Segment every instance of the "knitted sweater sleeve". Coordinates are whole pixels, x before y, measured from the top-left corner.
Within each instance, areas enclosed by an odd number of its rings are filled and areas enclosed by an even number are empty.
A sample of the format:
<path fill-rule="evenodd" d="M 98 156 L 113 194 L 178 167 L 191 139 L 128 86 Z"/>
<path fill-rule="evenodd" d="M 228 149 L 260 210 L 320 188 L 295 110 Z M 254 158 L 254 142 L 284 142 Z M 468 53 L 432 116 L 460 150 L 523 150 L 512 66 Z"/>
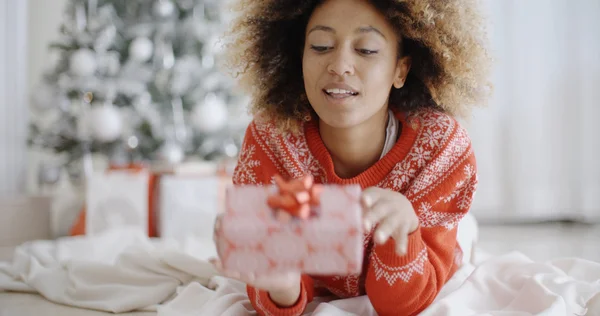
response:
<path fill-rule="evenodd" d="M 276 140 L 271 137 L 263 137 L 262 133 L 257 133 L 257 128 L 262 128 L 256 122 L 252 122 L 247 129 L 244 138 L 243 144 L 233 176 L 233 185 L 253 184 L 263 185 L 270 184 L 275 173 L 279 172 L 277 167 L 264 151 L 271 141 Z M 314 289 L 312 278 L 304 274 L 301 279 L 301 291 L 300 296 L 295 305 L 284 308 L 280 307 L 271 300 L 268 292 L 257 289 L 249 285 L 247 287 L 247 293 L 251 303 L 258 315 L 265 316 L 290 316 L 301 315 L 304 311 L 308 303 L 312 301 Z"/>
<path fill-rule="evenodd" d="M 395 242 L 392 238 L 382 245 L 375 245 L 369 259 L 369 265 L 366 280 L 366 292 L 378 315 L 416 315 L 430 305 L 461 260 L 461 252 L 457 242 L 457 224 L 469 210 L 477 182 L 475 158 L 472 151 L 470 142 L 464 130 L 459 130 L 453 137 L 462 139 L 450 139 L 446 145 L 419 173 L 409 186 L 405 194 L 412 203 L 419 219 L 419 228 L 409 235 L 407 254 L 401 257 L 395 253 Z"/>

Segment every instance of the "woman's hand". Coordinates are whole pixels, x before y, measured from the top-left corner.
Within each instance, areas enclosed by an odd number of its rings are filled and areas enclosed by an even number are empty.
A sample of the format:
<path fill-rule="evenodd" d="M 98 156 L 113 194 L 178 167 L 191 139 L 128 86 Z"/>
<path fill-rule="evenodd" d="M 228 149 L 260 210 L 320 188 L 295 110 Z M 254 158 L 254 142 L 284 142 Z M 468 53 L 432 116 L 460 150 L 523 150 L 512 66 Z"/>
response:
<path fill-rule="evenodd" d="M 373 226 L 377 226 L 374 235 L 374 240 L 380 244 L 384 244 L 391 237 L 395 240 L 396 246 L 396 253 L 401 256 L 406 254 L 408 243 L 408 235 L 416 230 L 419 226 L 419 220 L 410 201 L 403 195 L 395 191 L 374 187 L 364 190 L 362 196 L 362 200 L 364 208 L 364 214 L 363 218 L 366 231 L 370 231 Z"/>
<path fill-rule="evenodd" d="M 281 307 L 288 307 L 294 305 L 300 296 L 301 286 L 301 273 L 295 273 L 273 274 L 264 275 L 244 274 L 235 271 L 225 270 L 221 262 L 217 259 L 209 260 L 222 275 L 226 277 L 238 280 L 257 289 L 267 291 L 274 302 Z M 215 232 L 216 232 L 220 224 L 220 217 L 218 217 L 215 223 Z M 213 237 L 215 244 L 218 243 L 218 237 L 215 233 Z"/>
<path fill-rule="evenodd" d="M 300 296 L 301 286 L 301 275 L 297 273 L 276 274 L 262 275 L 261 276 L 250 274 L 241 274 L 235 271 L 230 271 L 224 270 L 219 260 L 211 260 L 211 262 L 220 272 L 222 276 L 238 280 L 257 289 L 267 291 L 275 304 L 281 307 L 289 307 L 294 305 L 298 300 Z"/>

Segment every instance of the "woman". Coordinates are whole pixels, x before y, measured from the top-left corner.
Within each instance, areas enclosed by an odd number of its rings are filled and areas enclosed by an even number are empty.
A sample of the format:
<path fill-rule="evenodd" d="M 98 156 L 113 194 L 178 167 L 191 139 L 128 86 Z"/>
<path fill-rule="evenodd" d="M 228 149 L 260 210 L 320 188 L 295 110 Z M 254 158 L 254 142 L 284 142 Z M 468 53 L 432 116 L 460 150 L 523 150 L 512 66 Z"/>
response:
<path fill-rule="evenodd" d="M 234 177 L 234 184 L 269 184 L 276 174 L 297 178 L 309 172 L 320 183 L 344 184 L 359 183 L 364 190 L 365 259 L 361 275 L 321 277 L 295 274 L 283 275 L 241 275 L 235 271 L 222 271 L 226 275 L 247 283 L 250 300 L 260 315 L 300 315 L 315 295 L 329 292 L 341 297 L 367 295 L 378 315 L 414 315 L 425 309 L 435 298 L 442 287 L 458 268 L 463 253 L 457 242 L 457 224 L 469 210 L 477 182 L 475 159 L 468 135 L 454 117 L 468 114 L 470 106 L 484 102 L 488 86 L 487 77 L 488 57 L 484 48 L 482 26 L 474 1 L 448 0 L 389 0 L 261 1 L 251 0 L 241 2 L 242 14 L 233 29 L 234 40 L 227 46 L 231 63 L 252 93 L 255 118 L 248 128 Z"/>

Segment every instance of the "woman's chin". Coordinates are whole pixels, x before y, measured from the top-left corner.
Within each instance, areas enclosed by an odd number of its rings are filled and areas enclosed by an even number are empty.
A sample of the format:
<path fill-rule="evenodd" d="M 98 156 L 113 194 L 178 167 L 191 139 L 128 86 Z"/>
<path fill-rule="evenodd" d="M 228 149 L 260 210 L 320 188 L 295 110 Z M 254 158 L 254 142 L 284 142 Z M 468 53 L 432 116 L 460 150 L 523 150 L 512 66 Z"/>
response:
<path fill-rule="evenodd" d="M 360 120 L 359 120 L 357 115 L 353 115 L 353 113 L 347 113 L 349 112 L 343 113 L 338 112 L 336 113 L 322 113 L 324 114 L 319 116 L 321 123 L 326 125 L 329 127 L 337 129 L 346 129 L 354 127 L 360 124 Z"/>

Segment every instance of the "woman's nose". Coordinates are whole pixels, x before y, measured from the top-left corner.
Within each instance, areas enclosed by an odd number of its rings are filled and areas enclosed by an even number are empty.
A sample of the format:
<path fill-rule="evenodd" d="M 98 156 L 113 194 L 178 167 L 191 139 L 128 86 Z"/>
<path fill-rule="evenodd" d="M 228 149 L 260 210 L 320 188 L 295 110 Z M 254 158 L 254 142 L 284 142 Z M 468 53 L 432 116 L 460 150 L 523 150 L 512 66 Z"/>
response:
<path fill-rule="evenodd" d="M 354 73 L 354 62 L 352 54 L 350 53 L 348 49 L 338 49 L 333 53 L 328 65 L 328 72 L 332 74 L 340 76 L 353 75 Z"/>

